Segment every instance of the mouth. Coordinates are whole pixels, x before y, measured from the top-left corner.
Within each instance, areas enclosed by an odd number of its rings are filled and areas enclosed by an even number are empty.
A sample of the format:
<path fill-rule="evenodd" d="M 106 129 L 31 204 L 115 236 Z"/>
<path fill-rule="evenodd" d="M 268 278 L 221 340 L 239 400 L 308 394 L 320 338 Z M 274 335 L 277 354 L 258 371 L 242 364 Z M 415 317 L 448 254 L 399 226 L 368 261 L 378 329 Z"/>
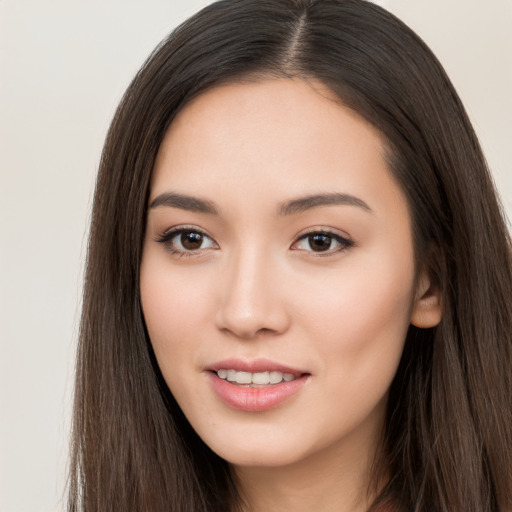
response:
<path fill-rule="evenodd" d="M 309 379 L 310 373 L 289 367 L 267 360 L 262 359 L 250 361 L 232 359 L 219 362 L 207 369 L 213 391 L 223 402 L 231 408 L 247 412 L 261 412 L 274 408 L 290 399 L 300 392 Z"/>
<path fill-rule="evenodd" d="M 238 371 L 234 369 L 219 369 L 216 373 L 218 377 L 231 383 L 237 385 L 249 387 L 256 387 L 271 386 L 279 384 L 282 382 L 291 382 L 300 376 L 292 373 L 284 373 L 280 371 L 249 372 L 243 371 Z"/>

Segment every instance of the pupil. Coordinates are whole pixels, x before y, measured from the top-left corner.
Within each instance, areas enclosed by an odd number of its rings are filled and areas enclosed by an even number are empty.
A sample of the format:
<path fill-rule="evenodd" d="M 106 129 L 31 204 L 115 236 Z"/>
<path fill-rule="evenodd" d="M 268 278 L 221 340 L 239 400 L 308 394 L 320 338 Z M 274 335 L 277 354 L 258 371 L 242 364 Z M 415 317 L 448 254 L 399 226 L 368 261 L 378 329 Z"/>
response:
<path fill-rule="evenodd" d="M 331 244 L 331 237 L 327 235 L 317 234 L 309 237 L 309 244 L 311 248 L 315 251 L 325 251 L 329 249 Z"/>
<path fill-rule="evenodd" d="M 185 249 L 191 250 L 198 249 L 202 245 L 203 237 L 200 233 L 188 232 L 186 233 L 182 233 L 181 237 L 181 241 L 182 245 Z"/>

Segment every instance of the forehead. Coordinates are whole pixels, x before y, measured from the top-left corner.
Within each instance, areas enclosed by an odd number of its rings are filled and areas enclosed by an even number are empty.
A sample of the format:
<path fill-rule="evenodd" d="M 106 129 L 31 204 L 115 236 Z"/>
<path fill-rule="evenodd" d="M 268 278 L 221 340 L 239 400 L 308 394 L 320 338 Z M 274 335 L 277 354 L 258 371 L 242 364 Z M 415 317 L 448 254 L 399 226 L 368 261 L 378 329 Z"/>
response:
<path fill-rule="evenodd" d="M 366 132 L 359 140 L 359 146 L 364 139 L 369 144 L 383 145 L 383 141 L 375 128 L 354 111 L 345 106 L 334 92 L 318 80 L 295 78 L 270 79 L 222 84 L 211 88 L 200 94 L 184 106 L 173 121 L 166 135 L 166 140 L 191 137 L 204 144 L 208 139 L 217 144 L 225 141 L 224 136 L 231 127 L 235 129 L 229 135 L 233 142 L 249 142 L 251 136 L 267 142 L 269 150 L 274 146 L 270 142 L 284 145 L 284 141 L 302 148 L 305 141 L 315 142 L 320 137 L 326 144 L 330 142 L 339 143 L 339 135 L 350 138 L 350 132 L 354 134 L 353 143 L 362 130 Z M 340 134 L 342 127 L 340 120 L 349 128 Z M 299 119 L 302 123 L 293 123 Z M 224 143 L 221 148 L 227 149 Z"/>
<path fill-rule="evenodd" d="M 332 91 L 319 82 L 299 79 L 274 79 L 265 81 L 227 84 L 210 89 L 194 99 L 181 110 L 171 125 L 162 142 L 153 173 L 151 197 L 171 189 L 204 196 L 222 190 L 224 195 L 233 192 L 235 197 L 261 195 L 270 200 L 286 194 L 291 196 L 332 190 L 368 196 L 381 196 L 389 192 L 395 195 L 400 193 L 389 171 L 385 157 L 385 144 L 376 129 L 355 112 L 342 104 Z"/>

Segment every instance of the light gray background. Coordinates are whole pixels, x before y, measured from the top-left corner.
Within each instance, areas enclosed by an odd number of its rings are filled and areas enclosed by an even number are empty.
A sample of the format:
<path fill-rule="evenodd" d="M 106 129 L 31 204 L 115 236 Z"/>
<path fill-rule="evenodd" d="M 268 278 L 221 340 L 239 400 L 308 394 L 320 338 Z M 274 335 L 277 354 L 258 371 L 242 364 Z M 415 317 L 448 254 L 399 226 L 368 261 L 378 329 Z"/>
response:
<path fill-rule="evenodd" d="M 74 353 L 77 330 L 82 269 L 93 184 L 103 139 L 115 108 L 126 86 L 151 49 L 178 23 L 209 2 L 196 0 L 88 0 L 0 0 L 0 512 L 44 512 L 63 511 Z M 512 0 L 384 0 L 379 2 L 404 20 L 424 38 L 444 64 L 462 98 L 481 139 L 509 216 L 512 211 Z"/>

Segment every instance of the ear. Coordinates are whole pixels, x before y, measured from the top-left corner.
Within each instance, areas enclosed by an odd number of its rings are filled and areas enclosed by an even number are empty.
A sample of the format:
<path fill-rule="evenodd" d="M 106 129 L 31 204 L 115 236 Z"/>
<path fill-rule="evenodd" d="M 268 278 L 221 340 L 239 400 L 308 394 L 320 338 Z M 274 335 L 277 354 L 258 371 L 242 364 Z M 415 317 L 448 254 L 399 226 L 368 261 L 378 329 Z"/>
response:
<path fill-rule="evenodd" d="M 422 272 L 418 279 L 415 297 L 410 322 L 415 326 L 419 328 L 429 328 L 438 325 L 442 317 L 442 309 L 441 292 L 440 287 L 434 284 L 426 272 Z"/>

